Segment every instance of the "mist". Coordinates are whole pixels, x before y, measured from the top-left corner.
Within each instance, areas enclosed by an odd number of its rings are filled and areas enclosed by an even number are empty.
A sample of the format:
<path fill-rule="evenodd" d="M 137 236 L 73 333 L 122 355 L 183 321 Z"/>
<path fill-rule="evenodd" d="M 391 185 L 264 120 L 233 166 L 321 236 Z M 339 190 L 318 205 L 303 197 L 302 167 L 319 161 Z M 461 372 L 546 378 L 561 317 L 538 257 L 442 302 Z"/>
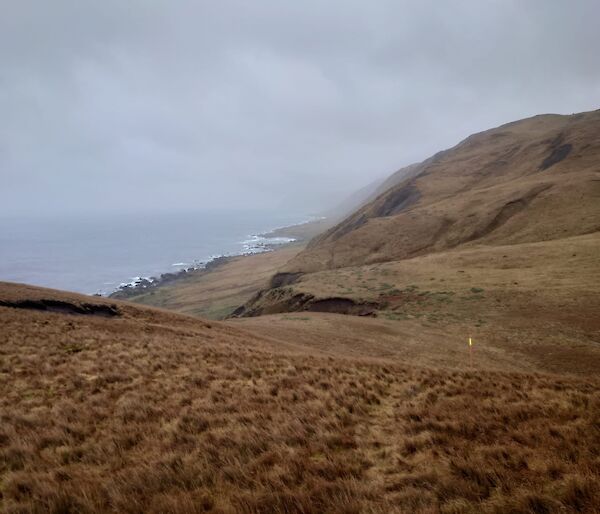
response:
<path fill-rule="evenodd" d="M 178 2 L 57 0 L 46 2 L 2 2 L 0 29 L 0 215 L 39 215 L 230 209 L 292 209 L 309 213 L 323 212 L 359 188 L 402 167 L 451 146 L 472 133 L 538 113 L 571 113 L 600 107 L 600 67 L 598 63 L 600 4 L 596 0 L 567 2 L 490 0 L 400 2 L 308 1 L 300 3 L 269 1 Z"/>

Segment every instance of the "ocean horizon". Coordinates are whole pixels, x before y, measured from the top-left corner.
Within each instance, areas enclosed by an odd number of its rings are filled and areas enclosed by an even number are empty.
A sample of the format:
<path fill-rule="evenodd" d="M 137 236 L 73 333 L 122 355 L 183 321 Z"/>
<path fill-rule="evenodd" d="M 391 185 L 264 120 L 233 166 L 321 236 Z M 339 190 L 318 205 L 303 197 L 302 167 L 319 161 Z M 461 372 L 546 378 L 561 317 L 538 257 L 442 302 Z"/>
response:
<path fill-rule="evenodd" d="M 81 293 L 107 295 L 124 285 L 133 283 L 141 278 L 158 277 L 163 274 L 201 266 L 216 257 L 262 252 L 269 245 L 284 244 L 293 240 L 286 238 L 264 236 L 274 229 L 303 223 L 312 219 L 308 214 L 255 210 L 223 211 L 212 210 L 180 213 L 100 215 L 90 215 L 85 217 L 61 216 L 46 218 L 0 218 L 0 280 L 73 291 Z"/>

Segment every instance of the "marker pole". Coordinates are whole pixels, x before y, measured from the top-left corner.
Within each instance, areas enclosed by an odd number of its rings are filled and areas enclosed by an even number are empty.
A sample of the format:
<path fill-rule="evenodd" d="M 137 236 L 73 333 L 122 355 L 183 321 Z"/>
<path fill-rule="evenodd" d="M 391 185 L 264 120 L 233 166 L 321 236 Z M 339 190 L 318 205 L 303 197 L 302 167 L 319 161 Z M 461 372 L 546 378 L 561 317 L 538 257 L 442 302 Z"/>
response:
<path fill-rule="evenodd" d="M 470 365 L 471 369 L 473 367 L 472 358 L 472 340 L 473 339 L 469 338 L 469 349 Z"/>

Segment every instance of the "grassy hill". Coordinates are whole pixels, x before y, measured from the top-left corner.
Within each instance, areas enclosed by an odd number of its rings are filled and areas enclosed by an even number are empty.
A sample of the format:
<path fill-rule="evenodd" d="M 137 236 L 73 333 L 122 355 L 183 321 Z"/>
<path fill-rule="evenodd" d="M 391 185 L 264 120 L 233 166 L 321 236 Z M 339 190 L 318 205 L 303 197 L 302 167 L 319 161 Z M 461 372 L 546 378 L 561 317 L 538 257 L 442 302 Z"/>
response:
<path fill-rule="evenodd" d="M 426 362 L 431 365 L 454 366 L 464 357 L 464 343 L 470 335 L 478 341 L 478 352 L 488 368 L 579 372 L 596 373 L 600 366 L 600 283 L 600 234 L 591 234 L 554 241 L 498 246 L 477 246 L 436 253 L 402 260 L 322 271 L 303 275 L 292 284 L 264 291 L 247 304 L 242 315 L 253 317 L 248 322 L 264 331 L 287 333 L 286 325 L 291 325 L 292 334 L 311 344 L 335 348 L 338 340 L 352 341 L 357 352 L 362 344 L 368 351 L 412 363 L 415 350 L 421 357 L 426 351 L 423 347 L 436 346 L 438 353 Z M 340 320 L 340 313 L 362 313 L 368 316 L 345 316 L 346 320 Z M 330 327 L 320 321 L 326 313 L 333 318 Z M 298 317 L 306 320 L 300 324 Z"/>
<path fill-rule="evenodd" d="M 409 177 L 391 188 L 310 243 L 307 249 L 290 262 L 286 269 L 295 272 L 306 272 L 394 260 L 474 244 L 499 245 L 550 240 L 600 231 L 600 110 L 571 116 L 543 115 L 512 123 L 471 136 L 453 148 L 439 153 L 410 169 Z"/>
<path fill-rule="evenodd" d="M 528 373 L 515 372 L 520 356 L 508 354 L 504 371 L 501 360 L 488 369 L 489 355 L 477 356 L 472 368 L 464 357 L 444 362 L 447 345 L 416 345 L 408 361 L 387 356 L 363 343 L 357 355 L 353 338 L 338 337 L 335 348 L 310 344 L 286 331 L 262 335 L 251 319 L 222 324 L 126 303 L 10 284 L 0 284 L 0 509 L 6 513 L 27 512 L 244 512 L 594 512 L 600 501 L 600 384 L 596 372 L 577 378 L 566 372 L 548 374 L 533 363 Z"/>
<path fill-rule="evenodd" d="M 500 352 L 518 352 L 526 362 L 544 360 L 547 370 L 579 368 L 570 364 L 581 345 L 597 348 L 600 337 L 597 313 L 600 309 L 600 150 L 600 110 L 571 116 L 545 115 L 511 123 L 467 138 L 455 147 L 410 168 L 411 176 L 394 186 L 336 226 L 313 239 L 305 249 L 284 265 L 267 287 L 234 313 L 242 317 L 299 311 L 352 314 L 389 322 L 399 331 L 409 330 L 427 344 L 437 339 L 432 333 L 441 331 L 458 342 L 474 333 Z M 597 357 L 589 361 L 591 369 L 598 364 Z"/>

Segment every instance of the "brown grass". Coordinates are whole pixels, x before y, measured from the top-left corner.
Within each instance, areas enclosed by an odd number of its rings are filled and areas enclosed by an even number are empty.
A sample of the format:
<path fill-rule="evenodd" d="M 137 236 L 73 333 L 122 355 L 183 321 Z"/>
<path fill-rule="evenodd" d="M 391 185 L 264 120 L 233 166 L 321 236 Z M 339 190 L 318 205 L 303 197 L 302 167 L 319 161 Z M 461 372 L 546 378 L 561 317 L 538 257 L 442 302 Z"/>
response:
<path fill-rule="evenodd" d="M 0 307 L 0 510 L 9 513 L 48 512 L 247 512 L 597 512 L 600 501 L 600 382 L 552 375 L 436 369 L 339 357 L 310 356 L 311 349 L 286 347 L 235 328 L 112 301 L 120 315 L 110 319 L 87 315 L 73 315 Z M 3 286 L 3 299 L 55 295 L 64 301 L 80 302 L 84 298 L 34 289 Z"/>
<path fill-rule="evenodd" d="M 349 316 L 343 319 L 337 316 L 306 312 L 288 313 L 237 320 L 238 324 L 283 341 L 294 341 L 334 355 L 386 358 L 423 366 L 452 367 L 461 368 L 465 364 L 467 336 L 475 339 L 475 366 L 484 369 L 570 373 L 584 375 L 596 374 L 600 366 L 600 282 L 597 278 L 600 273 L 600 233 L 558 240 L 515 245 L 463 248 L 397 261 L 304 274 L 297 283 L 285 287 L 284 295 L 310 294 L 319 299 L 333 297 L 380 303 L 376 319 Z M 252 303 L 254 307 L 268 304 L 270 296 L 266 293 Z"/>

